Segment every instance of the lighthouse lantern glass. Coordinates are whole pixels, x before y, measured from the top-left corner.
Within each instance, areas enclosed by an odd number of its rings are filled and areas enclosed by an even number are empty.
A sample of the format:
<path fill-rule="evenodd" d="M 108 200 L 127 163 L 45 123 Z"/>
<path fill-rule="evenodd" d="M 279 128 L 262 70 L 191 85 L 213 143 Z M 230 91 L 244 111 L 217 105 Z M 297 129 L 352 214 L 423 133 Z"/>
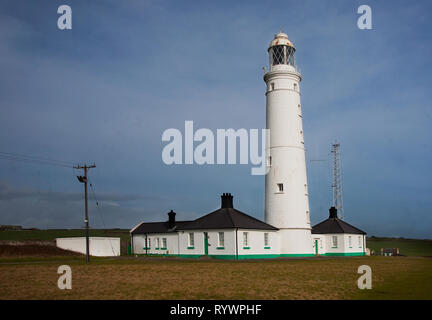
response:
<path fill-rule="evenodd" d="M 294 66 L 294 53 L 295 49 L 292 47 L 284 45 L 277 45 L 272 47 L 271 47 L 269 51 L 270 57 L 270 65 L 272 66 L 281 64 L 290 65 Z"/>

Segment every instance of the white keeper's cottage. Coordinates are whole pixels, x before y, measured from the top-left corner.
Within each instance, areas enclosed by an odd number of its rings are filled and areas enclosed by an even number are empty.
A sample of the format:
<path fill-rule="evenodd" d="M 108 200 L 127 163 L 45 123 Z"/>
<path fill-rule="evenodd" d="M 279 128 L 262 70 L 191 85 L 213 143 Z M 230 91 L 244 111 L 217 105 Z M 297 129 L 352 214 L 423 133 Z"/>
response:
<path fill-rule="evenodd" d="M 269 58 L 269 67 L 264 76 L 266 87 L 266 126 L 270 131 L 270 141 L 266 151 L 268 172 L 265 178 L 265 203 L 264 222 L 250 216 L 233 208 L 233 196 L 228 193 L 222 195 L 222 204 L 220 209 L 192 221 L 176 221 L 174 212 L 170 211 L 168 222 L 142 222 L 131 230 L 132 253 L 137 254 L 151 254 L 174 255 L 184 257 L 196 257 L 207 256 L 226 259 L 268 258 L 325 255 L 365 255 L 366 249 L 365 232 L 337 218 L 336 209 L 330 208 L 330 218 L 311 228 L 309 205 L 309 198 L 307 181 L 300 87 L 302 77 L 295 63 L 294 54 L 296 49 L 285 33 L 281 32 L 275 35 L 268 48 Z"/>

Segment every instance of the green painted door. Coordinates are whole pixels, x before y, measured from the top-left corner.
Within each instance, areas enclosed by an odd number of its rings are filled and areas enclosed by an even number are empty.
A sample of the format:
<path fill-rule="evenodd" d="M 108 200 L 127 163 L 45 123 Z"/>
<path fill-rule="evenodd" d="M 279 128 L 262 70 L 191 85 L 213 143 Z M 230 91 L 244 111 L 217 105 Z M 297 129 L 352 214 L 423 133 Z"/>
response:
<path fill-rule="evenodd" d="M 204 251 L 205 255 L 208 255 L 208 233 L 206 232 L 204 232 Z"/>
<path fill-rule="evenodd" d="M 318 255 L 318 240 L 315 240 L 315 255 Z"/>

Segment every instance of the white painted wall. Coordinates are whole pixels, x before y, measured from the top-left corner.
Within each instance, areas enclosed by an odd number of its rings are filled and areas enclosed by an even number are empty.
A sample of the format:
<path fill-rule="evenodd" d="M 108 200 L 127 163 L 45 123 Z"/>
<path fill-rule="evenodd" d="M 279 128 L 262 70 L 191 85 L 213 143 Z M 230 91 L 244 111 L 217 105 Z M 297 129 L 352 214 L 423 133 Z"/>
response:
<path fill-rule="evenodd" d="M 162 233 L 160 234 L 148 234 L 147 237 L 151 246 L 147 250 L 147 254 L 178 254 L 178 233 Z M 138 234 L 132 236 L 133 250 L 133 254 L 146 254 L 145 243 L 145 238 L 146 238 L 144 234 Z M 167 247 L 163 249 L 163 238 L 166 238 L 167 242 Z M 159 247 L 157 247 L 157 243 L 158 243 L 157 239 L 159 239 Z"/>
<path fill-rule="evenodd" d="M 238 235 L 238 252 L 239 256 L 244 255 L 280 255 L 280 239 L 278 231 L 266 230 L 238 229 L 237 233 Z M 264 243 L 264 236 L 265 232 L 269 234 L 269 244 L 268 249 L 265 248 Z M 249 249 L 245 249 L 244 242 L 243 233 L 248 232 L 248 245 Z"/>
<path fill-rule="evenodd" d="M 344 244 L 345 244 L 344 248 L 344 252 L 349 253 L 353 253 L 364 252 L 363 243 L 364 236 L 363 235 L 353 234 L 344 234 Z M 351 246 L 350 243 L 350 236 L 351 238 Z"/>
<path fill-rule="evenodd" d="M 178 231 L 177 233 L 157 234 L 150 234 L 147 236 L 150 241 L 150 247 L 147 251 L 148 254 L 172 254 L 200 256 L 205 254 L 204 243 L 204 232 L 208 232 L 208 255 L 223 255 L 236 256 L 236 233 L 235 229 L 221 229 L 219 230 L 192 230 Z M 238 255 L 278 255 L 280 250 L 279 234 L 275 231 L 251 230 L 238 229 L 237 233 Z M 145 254 L 145 234 L 133 235 L 133 254 Z M 156 249 L 157 241 L 159 237 L 162 246 L 162 238 L 167 238 L 167 250 Z M 243 249 L 243 232 L 248 232 L 249 238 L 249 249 Z M 219 245 L 219 232 L 224 232 L 224 246 L 222 249 Z M 264 233 L 269 233 L 269 248 L 264 248 Z M 189 233 L 194 233 L 194 246 L 190 249 L 189 242 Z"/>
<path fill-rule="evenodd" d="M 104 237 L 89 237 L 89 248 L 91 256 L 120 256 L 120 238 Z M 63 249 L 72 251 L 84 254 L 86 254 L 86 237 L 76 237 L 72 238 L 56 238 L 56 246 Z"/>
<path fill-rule="evenodd" d="M 312 234 L 312 238 L 314 239 L 318 238 L 323 239 L 324 251 L 318 254 L 331 253 L 356 253 L 365 252 L 365 248 L 364 248 L 366 236 L 357 234 Z M 336 236 L 338 240 L 337 247 L 333 247 L 333 236 Z M 350 236 L 351 238 L 351 246 L 350 243 Z M 359 242 L 359 237 L 360 239 L 360 245 Z"/>

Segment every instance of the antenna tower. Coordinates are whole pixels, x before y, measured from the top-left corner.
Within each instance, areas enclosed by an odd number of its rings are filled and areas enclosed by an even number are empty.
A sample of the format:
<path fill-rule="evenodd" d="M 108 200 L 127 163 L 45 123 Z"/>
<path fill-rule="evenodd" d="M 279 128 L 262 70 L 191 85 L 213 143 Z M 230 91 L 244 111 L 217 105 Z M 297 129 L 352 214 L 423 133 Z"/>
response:
<path fill-rule="evenodd" d="M 331 152 L 333 155 L 333 182 L 332 186 L 333 190 L 333 206 L 337 209 L 338 215 L 340 219 L 344 220 L 343 200 L 342 195 L 341 172 L 340 147 L 340 143 L 333 143 Z"/>

